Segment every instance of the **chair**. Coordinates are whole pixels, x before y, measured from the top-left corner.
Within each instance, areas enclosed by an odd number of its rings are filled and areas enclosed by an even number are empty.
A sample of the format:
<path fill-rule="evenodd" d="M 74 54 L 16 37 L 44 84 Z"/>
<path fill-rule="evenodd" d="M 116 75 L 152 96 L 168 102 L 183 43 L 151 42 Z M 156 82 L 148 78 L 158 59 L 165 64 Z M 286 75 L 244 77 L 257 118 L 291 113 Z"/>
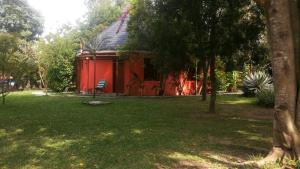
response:
<path fill-rule="evenodd" d="M 106 84 L 106 81 L 104 80 L 100 80 L 97 85 L 96 88 L 96 90 L 99 90 L 103 92 L 105 88 Z"/>

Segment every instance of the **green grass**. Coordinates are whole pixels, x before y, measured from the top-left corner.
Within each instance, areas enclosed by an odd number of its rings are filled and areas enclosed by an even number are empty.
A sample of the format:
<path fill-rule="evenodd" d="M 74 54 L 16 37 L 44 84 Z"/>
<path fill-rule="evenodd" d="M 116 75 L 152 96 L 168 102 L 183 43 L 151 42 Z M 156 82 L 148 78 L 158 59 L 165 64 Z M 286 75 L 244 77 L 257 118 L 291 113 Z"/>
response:
<path fill-rule="evenodd" d="M 207 102 L 201 102 L 199 97 L 155 98 L 138 98 L 134 97 L 106 98 L 100 100 L 113 102 L 112 104 L 96 107 L 81 104 L 86 98 L 59 95 L 55 96 L 32 96 L 30 92 L 22 93 L 14 93 L 8 96 L 6 105 L 0 105 L 0 168 L 60 168 L 64 169 L 73 168 L 111 168 L 116 169 L 181 168 L 203 168 L 207 167 L 214 168 L 232 168 L 232 162 L 247 160 L 251 155 L 266 154 L 271 145 L 272 129 L 271 110 L 254 106 L 255 100 L 234 96 L 223 96 L 218 98 L 218 116 L 207 114 Z"/>

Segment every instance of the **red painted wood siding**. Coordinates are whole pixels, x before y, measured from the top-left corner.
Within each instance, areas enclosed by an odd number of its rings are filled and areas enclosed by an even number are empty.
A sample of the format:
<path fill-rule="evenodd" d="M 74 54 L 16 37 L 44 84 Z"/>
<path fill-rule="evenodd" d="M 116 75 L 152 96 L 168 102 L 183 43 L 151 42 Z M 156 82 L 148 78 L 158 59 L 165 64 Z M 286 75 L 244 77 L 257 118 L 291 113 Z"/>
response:
<path fill-rule="evenodd" d="M 94 88 L 94 84 L 96 84 L 101 80 L 106 80 L 106 87 L 104 91 L 106 93 L 113 93 L 113 59 L 109 60 L 96 60 L 96 79 L 94 82 L 94 60 L 91 59 L 87 60 L 80 60 L 78 66 L 78 70 L 79 76 L 78 83 L 79 91 L 84 94 L 92 93 Z M 124 94 L 127 95 L 142 96 L 140 95 L 148 96 L 152 96 L 157 95 L 157 88 L 159 85 L 159 81 L 144 81 L 144 59 L 141 57 L 137 57 L 130 60 L 124 60 L 124 74 L 119 76 L 124 76 Z M 195 94 L 195 81 L 184 81 L 183 73 L 179 76 L 180 82 L 184 82 L 182 95 L 191 95 Z M 169 76 L 166 82 L 165 89 L 165 96 L 175 96 L 179 94 L 174 83 L 173 77 Z M 197 85 L 201 86 L 201 81 L 199 81 Z"/>
<path fill-rule="evenodd" d="M 96 60 L 96 77 L 94 81 L 94 60 L 81 60 L 79 65 L 77 66 L 81 66 L 80 77 L 79 82 L 80 80 L 80 92 L 85 94 L 92 93 L 95 85 L 101 80 L 106 80 L 106 86 L 104 92 L 108 93 L 112 93 L 113 91 L 113 61 L 111 60 Z"/>

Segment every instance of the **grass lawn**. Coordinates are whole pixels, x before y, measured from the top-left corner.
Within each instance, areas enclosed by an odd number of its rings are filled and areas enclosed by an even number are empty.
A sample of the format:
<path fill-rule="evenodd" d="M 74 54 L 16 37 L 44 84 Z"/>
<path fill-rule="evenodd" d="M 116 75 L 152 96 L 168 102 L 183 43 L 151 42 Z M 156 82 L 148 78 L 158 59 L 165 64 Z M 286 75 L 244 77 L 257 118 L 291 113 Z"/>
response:
<path fill-rule="evenodd" d="M 258 107 L 254 104 L 255 100 L 234 96 L 223 96 L 218 98 L 218 116 L 206 114 L 208 102 L 201 102 L 199 97 L 155 98 L 137 98 L 133 97 L 107 98 L 101 100 L 113 102 L 112 104 L 96 107 L 81 104 L 86 98 L 59 96 L 34 96 L 29 92 L 10 94 L 7 98 L 7 105 L 0 105 L 0 168 L 59 168 L 63 169 L 76 168 L 148 169 L 157 168 L 232 168 L 232 162 L 244 161 L 249 159 L 253 155 L 266 154 L 271 146 L 272 136 L 272 110 Z"/>

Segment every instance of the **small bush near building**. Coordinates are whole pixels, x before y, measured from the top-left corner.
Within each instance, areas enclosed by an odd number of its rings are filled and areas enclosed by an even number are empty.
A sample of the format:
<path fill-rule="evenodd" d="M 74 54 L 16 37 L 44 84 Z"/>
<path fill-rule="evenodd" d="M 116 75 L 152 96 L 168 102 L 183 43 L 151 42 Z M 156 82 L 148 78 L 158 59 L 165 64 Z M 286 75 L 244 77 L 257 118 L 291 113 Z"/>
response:
<path fill-rule="evenodd" d="M 216 70 L 216 75 L 217 79 L 216 84 L 217 82 L 217 90 L 222 91 L 231 92 L 235 92 L 237 90 L 239 74 L 238 71 L 224 72 L 225 71 Z"/>
<path fill-rule="evenodd" d="M 222 91 L 226 91 L 226 86 L 227 88 L 226 83 L 226 73 L 224 71 L 216 70 L 216 78 L 217 90 Z"/>
<path fill-rule="evenodd" d="M 270 108 L 274 107 L 275 98 L 274 91 L 275 90 L 268 89 L 267 90 L 263 90 L 257 93 L 256 96 L 257 100 L 257 104 L 265 107 L 270 107 Z"/>

